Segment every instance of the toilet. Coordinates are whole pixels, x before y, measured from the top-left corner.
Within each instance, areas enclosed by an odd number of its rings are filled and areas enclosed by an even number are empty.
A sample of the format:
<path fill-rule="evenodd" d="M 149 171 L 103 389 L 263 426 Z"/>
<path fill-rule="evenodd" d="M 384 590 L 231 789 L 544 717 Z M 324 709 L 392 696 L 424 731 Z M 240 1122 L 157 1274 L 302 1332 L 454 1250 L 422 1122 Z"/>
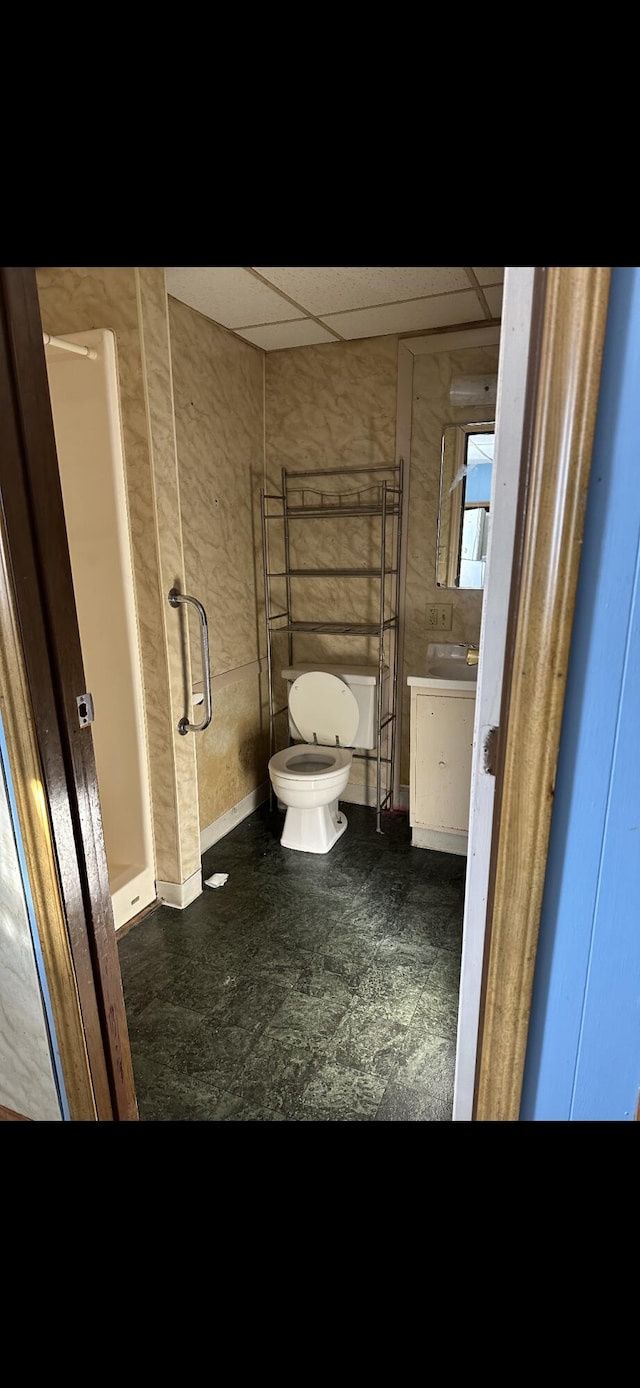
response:
<path fill-rule="evenodd" d="M 268 765 L 270 779 L 279 802 L 287 810 L 280 842 L 283 847 L 309 853 L 326 854 L 347 829 L 347 820 L 338 803 L 349 782 L 353 750 L 372 750 L 376 745 L 376 723 L 377 673 L 373 667 L 301 666 L 284 669 L 282 674 L 288 685 L 289 733 L 295 744 L 272 755 Z"/>

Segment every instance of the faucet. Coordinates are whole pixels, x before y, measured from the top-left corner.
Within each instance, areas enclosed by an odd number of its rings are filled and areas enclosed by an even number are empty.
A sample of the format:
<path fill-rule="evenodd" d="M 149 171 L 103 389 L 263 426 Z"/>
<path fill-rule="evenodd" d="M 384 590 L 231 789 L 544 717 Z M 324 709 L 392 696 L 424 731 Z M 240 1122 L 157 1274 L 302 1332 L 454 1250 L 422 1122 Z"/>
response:
<path fill-rule="evenodd" d="M 459 642 L 458 644 L 462 649 L 466 650 L 466 663 L 470 666 L 478 664 L 479 658 L 479 648 L 468 642 Z"/>

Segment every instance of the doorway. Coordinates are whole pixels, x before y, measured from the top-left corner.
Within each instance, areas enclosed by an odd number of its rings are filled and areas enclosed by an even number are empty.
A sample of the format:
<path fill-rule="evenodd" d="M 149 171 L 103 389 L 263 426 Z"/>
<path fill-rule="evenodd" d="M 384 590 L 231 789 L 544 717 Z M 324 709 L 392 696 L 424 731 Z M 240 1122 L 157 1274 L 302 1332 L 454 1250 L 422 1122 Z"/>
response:
<path fill-rule="evenodd" d="M 0 268 L 0 435 L 0 495 L 2 519 L 0 530 L 0 692 L 7 753 L 55 1039 L 69 1115 L 74 1121 L 133 1120 L 137 1112 L 108 880 L 91 732 L 79 718 L 78 696 L 86 693 L 52 420 L 35 272 L 31 269 Z M 20 1052 L 20 1031 L 8 1039 Z"/>
<path fill-rule="evenodd" d="M 596 272 L 569 271 L 565 281 L 566 289 L 562 282 L 558 291 L 557 277 L 551 276 L 551 292 L 549 300 L 549 327 L 545 347 L 544 359 L 557 368 L 542 377 L 541 392 L 546 405 L 550 395 L 555 391 L 555 399 L 562 404 L 563 432 L 560 438 L 557 432 L 549 439 L 549 427 L 544 418 L 539 422 L 538 435 L 533 429 L 533 462 L 541 455 L 540 444 L 543 436 L 547 446 L 546 453 L 548 464 L 546 468 L 540 462 L 541 476 L 555 478 L 555 498 L 561 491 L 564 506 L 576 476 L 578 483 L 589 460 L 589 440 L 583 426 L 584 417 L 593 409 L 594 385 L 597 395 L 597 346 L 592 350 L 593 335 L 586 343 L 583 325 L 586 320 L 593 322 L 593 305 L 599 310 L 599 323 L 602 324 L 602 293 Z M 510 1042 L 512 1038 L 498 1020 L 496 989 L 497 975 L 505 988 L 510 986 L 518 958 L 522 958 L 526 947 L 527 961 L 531 965 L 536 953 L 520 924 L 526 920 L 527 928 L 535 922 L 536 904 L 536 892 L 531 892 L 531 879 L 529 879 L 529 900 L 523 904 L 522 915 L 518 922 L 517 938 L 509 940 L 501 927 L 500 912 L 503 903 L 507 898 L 502 890 L 498 863 L 493 889 L 493 931 L 490 943 L 487 999 L 481 1048 L 481 1061 L 486 1050 L 491 1075 L 497 1079 L 507 1072 L 513 1076 L 513 1047 L 504 1045 L 505 1039 Z M 498 817 L 498 858 L 507 854 L 509 842 L 513 848 L 515 823 L 518 832 L 532 828 L 531 823 L 523 825 L 517 814 L 513 817 Z M 514 610 L 517 619 L 522 613 L 521 595 L 529 596 L 534 588 L 538 575 L 533 564 L 519 583 Z M 579 436 L 578 469 L 561 470 L 557 465 L 559 455 L 571 454 L 569 462 L 573 462 L 572 441 Z M 572 323 L 570 364 L 566 351 L 563 357 L 562 324 Z M 531 547 L 531 531 L 525 524 L 523 531 L 525 553 L 541 553 L 540 547 Z M 562 548 L 562 559 L 569 555 L 569 564 L 576 550 L 576 529 L 574 525 L 568 537 L 574 541 L 573 545 Z M 527 521 L 535 514 L 538 521 L 537 535 L 539 540 L 541 512 L 534 492 L 532 506 L 528 508 Z M 507 948 L 511 954 L 508 968 L 493 965 L 492 958 L 498 959 Z M 516 1050 L 521 1054 L 523 1031 L 521 1024 L 510 1029 L 516 1039 Z M 549 755 L 554 755 L 547 738 L 540 769 L 546 772 Z M 499 1064 L 491 1064 L 494 1043 L 502 1047 Z M 502 811 L 504 816 L 505 794 L 512 790 L 502 774 Z M 495 1116 L 505 1116 L 504 1112 L 498 1115 L 499 1097 L 493 1094 L 489 1096 L 489 1105 L 493 1104 Z M 563 611 L 564 624 L 570 623 L 571 604 L 565 601 Z M 537 873 L 536 883 L 540 881 L 540 868 L 544 866 L 544 854 L 535 858 Z M 555 714 L 561 707 L 562 688 L 558 688 L 553 707 Z M 576 323 L 575 315 L 571 316 L 572 308 L 577 302 L 583 314 Z M 517 691 L 518 704 L 531 692 L 526 687 Z M 550 589 L 558 597 L 558 576 L 554 573 Z M 530 627 L 527 631 L 526 625 L 520 628 L 522 639 L 534 636 Z M 549 599 L 549 582 L 544 592 L 548 610 L 555 610 Z M 491 1116 L 487 1111 L 487 1095 L 485 1090 L 483 1102 L 485 1106 L 481 1116 Z M 549 625 L 541 634 L 546 638 L 554 634 Z M 505 733 L 506 740 L 505 755 L 508 767 L 509 743 Z M 537 629 L 537 651 L 540 652 L 540 628 Z M 28 433 L 31 426 L 29 413 L 25 416 Z M 566 365 L 565 373 L 559 375 L 557 366 Z M 521 985 L 517 992 L 518 1002 L 522 999 L 523 990 Z M 576 358 L 579 358 L 582 370 L 576 370 Z M 578 382 L 578 389 L 571 387 L 571 379 Z M 516 835 L 520 848 L 524 841 Z M 531 834 L 526 845 L 531 850 Z M 60 562 L 59 550 L 54 562 Z M 506 1116 L 517 1116 L 510 1110 Z M 541 537 L 546 538 L 543 525 Z M 586 285 L 582 289 L 581 275 Z M 516 620 L 516 638 L 519 629 Z M 566 346 L 567 335 L 565 331 L 564 342 Z M 554 514 L 558 516 L 557 505 Z M 496 931 L 496 917 L 499 927 Z M 507 699 L 507 712 L 510 706 Z M 510 1096 L 509 1103 L 514 1104 Z"/>

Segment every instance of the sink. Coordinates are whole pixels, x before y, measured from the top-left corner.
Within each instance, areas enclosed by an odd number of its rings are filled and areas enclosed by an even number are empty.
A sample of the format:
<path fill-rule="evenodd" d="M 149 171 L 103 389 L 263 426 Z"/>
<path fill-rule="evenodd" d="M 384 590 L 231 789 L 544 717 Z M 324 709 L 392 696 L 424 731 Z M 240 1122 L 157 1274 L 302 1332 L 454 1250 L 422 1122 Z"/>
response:
<path fill-rule="evenodd" d="M 467 648 L 458 644 L 448 643 L 430 643 L 427 648 L 426 677 L 432 679 L 441 679 L 449 681 L 460 681 L 471 684 L 476 685 L 478 669 L 477 665 L 468 665 L 466 661 Z"/>
<path fill-rule="evenodd" d="M 475 694 L 477 688 L 478 664 L 468 665 L 466 661 L 467 647 L 453 643 L 432 643 L 427 646 L 427 656 L 424 665 L 424 673 L 407 676 L 407 684 L 411 686 L 426 687 L 443 693 L 448 689 L 459 692 L 468 691 Z"/>

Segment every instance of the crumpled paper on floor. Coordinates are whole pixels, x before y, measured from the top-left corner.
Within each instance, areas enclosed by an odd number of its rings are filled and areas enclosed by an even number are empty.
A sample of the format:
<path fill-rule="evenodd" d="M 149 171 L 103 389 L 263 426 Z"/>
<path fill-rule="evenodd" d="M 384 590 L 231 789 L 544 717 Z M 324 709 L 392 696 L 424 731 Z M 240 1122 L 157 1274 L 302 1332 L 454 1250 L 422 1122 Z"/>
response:
<path fill-rule="evenodd" d="M 211 877 L 205 880 L 205 885 L 209 886 L 213 888 L 218 888 L 227 882 L 229 874 L 227 873 L 222 873 L 218 872 L 213 874 Z"/>

